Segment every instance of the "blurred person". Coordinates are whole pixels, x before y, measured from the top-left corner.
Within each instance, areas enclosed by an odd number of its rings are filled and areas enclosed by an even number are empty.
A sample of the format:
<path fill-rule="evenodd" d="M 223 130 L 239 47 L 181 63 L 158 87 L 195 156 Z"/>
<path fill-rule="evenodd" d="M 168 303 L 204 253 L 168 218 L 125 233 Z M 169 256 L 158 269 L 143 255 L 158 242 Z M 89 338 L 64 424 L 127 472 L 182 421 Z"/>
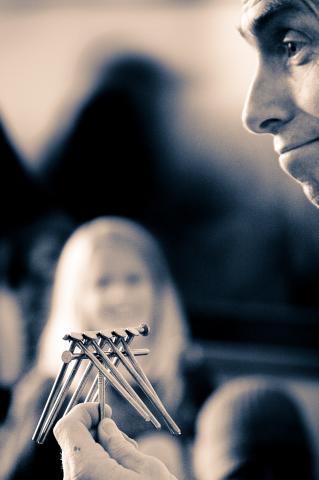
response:
<path fill-rule="evenodd" d="M 22 315 L 15 295 L 10 289 L 1 284 L 0 289 L 0 396 L 0 423 L 5 419 L 11 396 L 12 389 L 22 374 L 25 360 L 25 341 Z"/>
<path fill-rule="evenodd" d="M 0 421 L 4 422 L 10 402 L 12 390 L 23 373 L 28 362 L 28 344 L 26 335 L 28 331 L 25 327 L 25 317 L 18 293 L 11 281 L 11 266 L 15 256 L 14 244 L 19 232 L 35 221 L 40 215 L 44 215 L 48 210 L 50 203 L 49 197 L 35 177 L 23 166 L 23 159 L 12 139 L 1 115 L 0 122 L 0 150 L 1 166 L 0 189 L 0 203 L 1 207 L 0 216 L 0 339 Z"/>
<path fill-rule="evenodd" d="M 302 408 L 289 390 L 277 382 L 260 378 L 249 377 L 230 380 L 217 389 L 206 401 L 197 418 L 197 428 L 193 451 L 195 477 L 199 480 L 270 480 L 295 479 L 314 480 L 314 448 Z"/>
<path fill-rule="evenodd" d="M 57 209 L 52 209 L 45 214 L 40 216 L 28 225 L 17 230 L 12 240 L 12 260 L 10 261 L 9 272 L 10 285 L 16 294 L 23 315 L 26 349 L 26 354 L 24 370 L 26 372 L 34 362 L 39 339 L 49 313 L 50 298 L 56 264 L 64 244 L 75 227 L 73 219 L 63 212 Z"/>
<path fill-rule="evenodd" d="M 0 243 L 0 423 L 2 423 L 6 417 L 7 412 L 10 402 L 11 394 L 15 384 L 19 379 L 23 372 L 23 367 L 25 360 L 25 342 L 22 313 L 15 293 L 10 287 L 8 280 L 8 263 L 10 256 L 10 247 L 8 242 L 3 239 Z"/>
<path fill-rule="evenodd" d="M 66 242 L 58 260 L 52 294 L 51 308 L 48 320 L 40 340 L 35 367 L 22 380 L 16 389 L 8 420 L 0 433 L 1 456 L 4 460 L 0 467 L 1 479 L 23 479 L 28 471 L 35 478 L 42 476 L 46 465 L 50 464 L 50 478 L 58 478 L 62 475 L 58 445 L 51 434 L 44 445 L 36 445 L 31 438 L 45 402 L 61 363 L 61 352 L 68 347 L 62 339 L 65 333 L 72 331 L 95 330 L 111 327 L 122 327 L 147 323 L 152 331 L 147 341 L 151 351 L 149 356 L 139 361 L 171 415 L 179 421 L 179 410 L 183 399 L 184 383 L 181 373 L 181 355 L 187 344 L 187 325 L 176 290 L 160 247 L 154 237 L 142 226 L 132 221 L 117 217 L 101 217 L 79 226 Z M 173 472 L 180 473 L 183 453 L 176 438 L 164 432 L 154 432 L 115 391 L 107 389 L 107 401 L 113 405 L 113 415 L 117 422 L 128 435 L 139 439 L 140 447 L 148 453 L 156 453 Z M 139 337 L 134 344 L 139 347 Z"/>

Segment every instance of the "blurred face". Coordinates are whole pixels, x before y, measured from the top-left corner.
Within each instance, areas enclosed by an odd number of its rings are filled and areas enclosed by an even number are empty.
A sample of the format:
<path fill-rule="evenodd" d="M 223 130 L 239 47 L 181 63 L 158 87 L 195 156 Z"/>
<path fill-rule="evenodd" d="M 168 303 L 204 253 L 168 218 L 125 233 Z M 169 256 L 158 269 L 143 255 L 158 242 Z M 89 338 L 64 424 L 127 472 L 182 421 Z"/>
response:
<path fill-rule="evenodd" d="M 94 255 L 90 267 L 90 271 L 82 294 L 81 305 L 87 317 L 91 321 L 90 329 L 96 330 L 111 327 L 120 327 L 135 326 L 145 322 L 150 325 L 153 308 L 153 287 L 150 274 L 145 264 L 132 250 L 122 245 L 111 244 L 111 247 L 104 248 L 100 247 Z"/>
<path fill-rule="evenodd" d="M 281 167 L 298 182 L 302 185 L 306 195 L 315 205 L 319 206 L 319 0 L 244 0 L 240 29 L 243 36 L 256 50 L 258 57 L 258 67 L 247 97 L 243 115 L 243 120 L 248 129 L 258 134 L 271 133 L 274 138 L 274 148 L 278 155 Z"/>
<path fill-rule="evenodd" d="M 44 281 L 51 282 L 53 279 L 55 266 L 61 249 L 62 241 L 53 235 L 47 234 L 43 234 L 38 237 L 35 242 L 31 248 L 29 255 L 29 260 L 28 265 L 30 270 L 33 274 L 38 276 Z"/>

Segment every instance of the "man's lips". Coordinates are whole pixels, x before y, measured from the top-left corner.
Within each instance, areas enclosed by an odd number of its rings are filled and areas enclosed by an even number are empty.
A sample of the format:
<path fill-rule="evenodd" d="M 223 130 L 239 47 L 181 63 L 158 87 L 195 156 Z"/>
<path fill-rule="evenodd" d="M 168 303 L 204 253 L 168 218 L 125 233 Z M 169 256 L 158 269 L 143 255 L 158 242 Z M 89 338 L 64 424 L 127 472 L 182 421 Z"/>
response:
<path fill-rule="evenodd" d="M 319 137 L 316 137 L 316 138 L 306 141 L 302 143 L 294 144 L 289 144 L 282 146 L 278 146 L 280 147 L 275 146 L 275 149 L 278 155 L 282 155 L 293 150 L 300 148 L 313 143 L 319 140 Z"/>
<path fill-rule="evenodd" d="M 316 190 L 319 184 L 319 171 L 318 167 L 319 149 L 318 147 L 319 137 L 312 138 L 314 139 L 306 141 L 278 147 L 278 143 L 275 147 L 279 154 L 279 164 L 283 170 L 298 182 L 304 185 L 308 184 L 311 185 L 316 184 Z"/>

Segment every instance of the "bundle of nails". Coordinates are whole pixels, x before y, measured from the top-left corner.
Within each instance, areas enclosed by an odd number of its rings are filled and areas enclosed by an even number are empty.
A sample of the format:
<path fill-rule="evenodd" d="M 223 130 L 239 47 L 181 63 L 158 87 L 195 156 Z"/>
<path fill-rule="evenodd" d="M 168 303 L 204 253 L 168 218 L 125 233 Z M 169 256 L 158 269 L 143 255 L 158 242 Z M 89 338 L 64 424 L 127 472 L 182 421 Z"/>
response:
<path fill-rule="evenodd" d="M 84 401 L 99 401 L 100 416 L 101 420 L 105 415 L 105 389 L 108 382 L 123 397 L 127 400 L 134 409 L 141 415 L 144 420 L 153 424 L 156 429 L 161 429 L 161 424 L 155 416 L 142 400 L 117 367 L 121 363 L 131 375 L 154 407 L 161 415 L 171 433 L 180 434 L 180 430 L 167 411 L 140 365 L 136 360 L 136 356 L 149 354 L 149 349 L 131 349 L 130 345 L 135 337 L 141 335 L 148 335 L 149 329 L 147 325 L 103 331 L 87 331 L 79 333 L 71 333 L 64 336 L 64 340 L 69 341 L 69 349 L 62 353 L 62 365 L 54 383 L 32 438 L 37 443 L 42 444 L 56 421 L 61 409 L 68 394 L 72 383 L 80 369 L 81 363 L 86 360 L 86 368 L 81 374 L 77 385 L 62 415 L 67 414 L 73 406 L 79 402 L 88 383 L 92 382 L 89 388 Z M 96 374 L 93 381 L 92 380 L 92 373 L 95 369 Z"/>

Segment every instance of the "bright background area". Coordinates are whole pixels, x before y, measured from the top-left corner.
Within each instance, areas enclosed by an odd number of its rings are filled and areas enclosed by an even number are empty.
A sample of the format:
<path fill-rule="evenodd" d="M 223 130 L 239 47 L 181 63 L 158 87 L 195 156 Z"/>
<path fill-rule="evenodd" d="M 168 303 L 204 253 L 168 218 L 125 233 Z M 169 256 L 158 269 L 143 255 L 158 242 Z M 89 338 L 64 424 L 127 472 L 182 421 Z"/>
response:
<path fill-rule="evenodd" d="M 286 197 L 300 208 L 306 208 L 298 187 L 292 184 L 279 169 L 271 147 L 271 140 L 256 138 L 243 130 L 240 119 L 242 104 L 254 70 L 254 54 L 240 37 L 236 29 L 240 13 L 240 2 L 235 0 L 204 2 L 91 2 L 89 7 L 82 2 L 41 2 L 41 6 L 35 2 L 3 2 L 0 20 L 0 104 L 9 132 L 30 169 L 38 169 L 48 140 L 67 124 L 78 104 L 90 87 L 92 66 L 105 56 L 119 49 L 129 48 L 152 54 L 181 73 L 185 81 L 179 90 L 175 114 L 171 119 L 174 132 L 180 136 L 181 148 L 188 148 L 188 141 L 194 151 L 195 169 L 204 168 L 209 175 L 209 155 L 202 154 L 213 149 L 223 168 L 227 169 L 230 178 L 239 180 L 247 195 L 252 194 L 259 201 L 273 201 L 279 191 L 283 190 Z"/>

